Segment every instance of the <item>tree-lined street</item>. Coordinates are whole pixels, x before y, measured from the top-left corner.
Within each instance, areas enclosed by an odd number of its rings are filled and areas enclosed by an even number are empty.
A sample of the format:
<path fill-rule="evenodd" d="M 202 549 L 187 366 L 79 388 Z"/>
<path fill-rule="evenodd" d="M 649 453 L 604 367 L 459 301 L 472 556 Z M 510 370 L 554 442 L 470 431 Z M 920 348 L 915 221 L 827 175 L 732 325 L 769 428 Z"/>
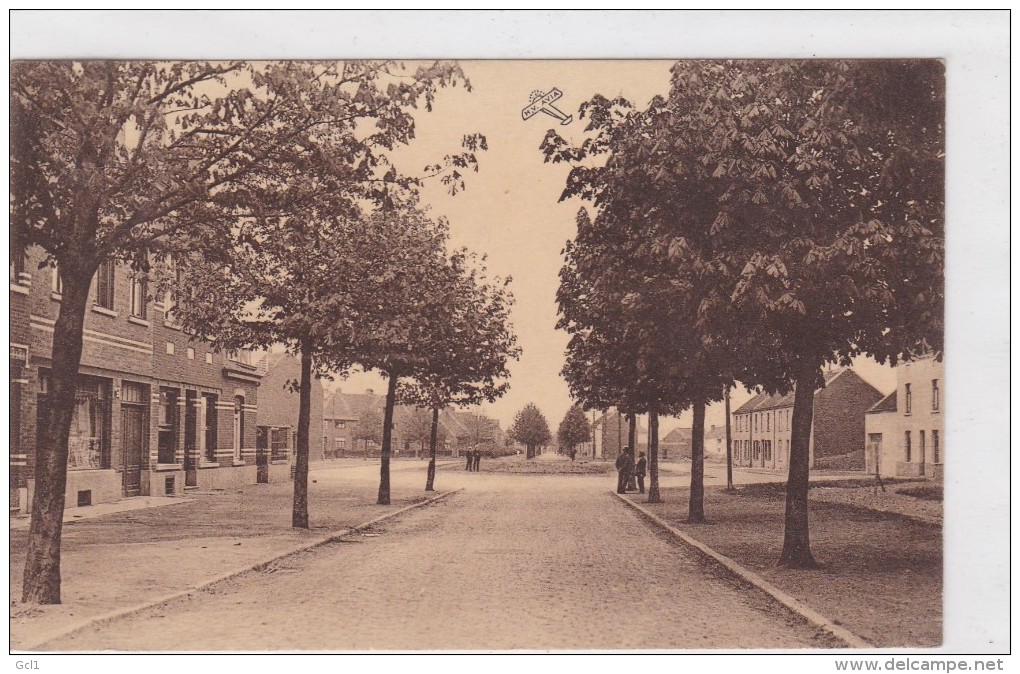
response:
<path fill-rule="evenodd" d="M 368 536 L 358 536 L 280 561 L 269 568 L 216 586 L 207 592 L 47 645 L 58 649 L 181 650 L 541 649 L 810 647 L 827 645 L 814 638 L 814 629 L 778 606 L 720 576 L 616 502 L 608 489 L 609 478 L 467 474 L 440 470 L 442 487 L 465 486 L 463 492 L 379 526 Z M 421 465 L 409 462 L 394 464 L 394 486 L 419 477 Z M 352 479 L 372 480 L 372 471 L 357 469 Z"/>

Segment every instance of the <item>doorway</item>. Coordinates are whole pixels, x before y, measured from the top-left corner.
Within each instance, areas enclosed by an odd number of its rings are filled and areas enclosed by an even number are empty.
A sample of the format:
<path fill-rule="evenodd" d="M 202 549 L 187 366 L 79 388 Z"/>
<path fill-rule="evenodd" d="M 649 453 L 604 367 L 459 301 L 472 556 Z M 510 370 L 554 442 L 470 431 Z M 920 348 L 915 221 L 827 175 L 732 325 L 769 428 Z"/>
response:
<path fill-rule="evenodd" d="M 185 396 L 184 446 L 185 487 L 197 487 L 198 450 L 197 433 L 197 415 L 198 399 L 197 392 L 193 390 L 187 390 Z"/>

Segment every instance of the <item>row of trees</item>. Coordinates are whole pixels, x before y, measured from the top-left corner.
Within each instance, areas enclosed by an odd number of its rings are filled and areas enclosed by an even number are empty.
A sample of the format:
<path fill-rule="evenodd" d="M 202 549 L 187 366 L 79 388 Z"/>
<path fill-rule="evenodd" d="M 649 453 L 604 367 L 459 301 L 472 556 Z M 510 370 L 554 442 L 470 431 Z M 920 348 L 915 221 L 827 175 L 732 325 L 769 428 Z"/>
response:
<path fill-rule="evenodd" d="M 541 146 L 547 161 L 572 164 L 561 200 L 574 197 L 591 202 L 593 217 L 583 207 L 577 216 L 577 236 L 566 244 L 559 291 L 560 327 L 571 334 L 564 373 L 574 397 L 589 409 L 616 406 L 626 414 L 649 414 L 649 501 L 658 501 L 657 416 L 693 409 L 690 521 L 703 521 L 704 409 L 735 382 L 772 392 L 795 391 L 782 565 L 800 568 L 815 566 L 809 543 L 807 499 L 812 400 L 826 362 L 847 365 L 860 354 L 893 363 L 923 349 L 941 353 L 943 328 L 944 186 L 944 73 L 940 61 L 684 61 L 673 65 L 670 92 L 638 110 L 628 101 L 597 96 L 581 106 L 580 117 L 588 120 L 584 141 L 573 145 L 550 130 Z"/>
<path fill-rule="evenodd" d="M 41 425 L 23 595 L 25 602 L 60 603 L 60 544 L 70 431 L 90 282 L 101 263 L 114 259 L 131 264 L 138 273 L 159 273 L 164 288 L 176 290 L 175 314 L 186 330 L 224 349 L 282 344 L 302 358 L 293 525 L 307 528 L 307 483 L 311 377 L 359 364 L 389 377 L 378 502 L 389 503 L 388 449 L 393 405 L 399 394 L 435 411 L 443 406 L 493 398 L 505 390 L 506 361 L 519 355 L 508 320 L 512 299 L 505 279 L 487 279 L 483 262 L 464 250 L 447 253 L 447 224 L 430 217 L 416 200 L 415 189 L 425 179 L 439 179 L 452 194 L 464 188 L 464 172 L 478 169 L 476 154 L 487 146 L 482 135 L 465 134 L 461 148 L 415 175 L 402 174 L 389 160 L 388 152 L 415 139 L 415 111 L 431 109 L 439 88 L 471 85 L 456 64 L 435 62 L 410 69 L 392 62 L 173 63 L 169 62 L 17 62 L 11 71 L 11 229 L 13 254 L 38 245 L 60 270 L 64 295 L 54 329 L 48 417 Z"/>

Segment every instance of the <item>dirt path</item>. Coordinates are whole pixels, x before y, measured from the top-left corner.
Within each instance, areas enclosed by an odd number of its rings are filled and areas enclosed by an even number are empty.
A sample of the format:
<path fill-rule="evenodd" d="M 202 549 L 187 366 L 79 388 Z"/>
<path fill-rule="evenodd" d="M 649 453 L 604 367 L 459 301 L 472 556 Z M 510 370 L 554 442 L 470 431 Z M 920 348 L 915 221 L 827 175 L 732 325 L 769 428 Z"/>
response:
<path fill-rule="evenodd" d="M 714 575 L 611 498 L 597 479 L 478 476 L 463 494 L 396 519 L 372 536 L 360 536 L 285 560 L 268 569 L 216 586 L 214 590 L 46 646 L 63 650 L 208 650 L 517 649 L 805 647 L 815 645 L 813 631 L 776 607 Z"/>

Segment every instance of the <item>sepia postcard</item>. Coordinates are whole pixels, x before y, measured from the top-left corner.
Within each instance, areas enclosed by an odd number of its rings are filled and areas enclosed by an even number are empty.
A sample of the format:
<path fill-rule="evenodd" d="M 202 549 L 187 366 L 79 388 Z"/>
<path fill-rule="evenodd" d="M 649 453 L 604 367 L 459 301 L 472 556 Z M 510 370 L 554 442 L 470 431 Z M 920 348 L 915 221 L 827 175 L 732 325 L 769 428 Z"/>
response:
<path fill-rule="evenodd" d="M 108 12 L 116 31 L 79 12 L 15 12 L 10 67 L 10 650 L 29 668 L 51 653 L 823 653 L 840 668 L 935 669 L 944 654 L 971 654 L 968 669 L 1000 669 L 1009 647 L 1006 424 L 991 424 L 1005 393 L 1005 214 L 1000 93 L 988 91 L 984 138 L 955 108 L 965 87 L 988 87 L 1005 62 L 966 83 L 960 70 L 985 51 L 954 52 L 964 36 L 988 35 L 987 54 L 1002 58 L 1001 12 Z M 64 36 L 76 20 L 123 38 L 122 49 L 31 47 L 28 35 Z M 158 24 L 193 26 L 192 42 L 152 52 L 137 40 Z M 227 26 L 254 37 L 287 36 L 289 49 L 240 41 L 201 42 Z M 386 34 L 368 53 L 322 33 L 366 38 L 368 27 Z M 876 32 L 824 45 L 849 19 Z M 505 38 L 528 33 L 531 49 Z M 786 47 L 765 37 L 801 36 Z M 691 41 L 671 43 L 668 26 Z M 912 24 L 901 46 L 889 40 Z"/>

